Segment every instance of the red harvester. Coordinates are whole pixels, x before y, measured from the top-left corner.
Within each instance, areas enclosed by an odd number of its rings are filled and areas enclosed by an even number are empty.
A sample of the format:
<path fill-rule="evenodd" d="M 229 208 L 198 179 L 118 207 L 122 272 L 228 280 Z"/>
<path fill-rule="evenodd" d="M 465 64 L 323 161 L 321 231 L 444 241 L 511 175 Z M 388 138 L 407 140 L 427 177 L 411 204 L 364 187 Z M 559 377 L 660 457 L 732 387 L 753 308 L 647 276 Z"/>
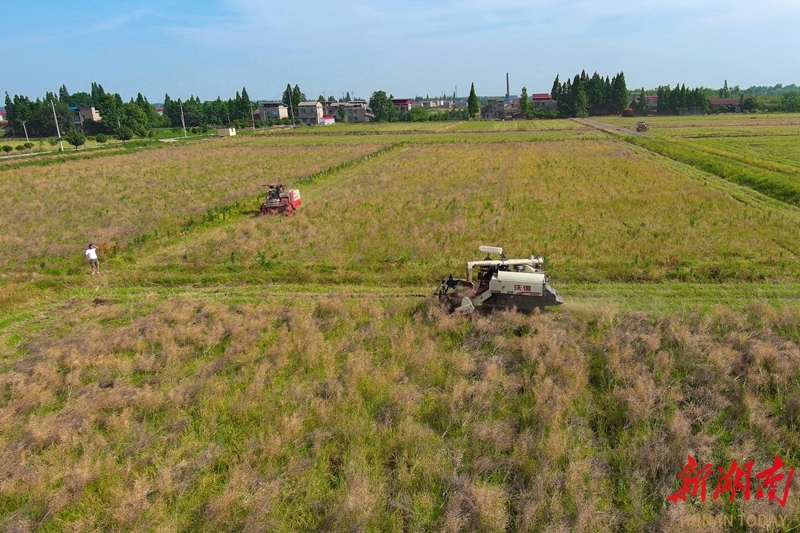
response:
<path fill-rule="evenodd" d="M 301 205 L 301 197 L 298 189 L 286 189 L 283 184 L 265 184 L 268 189 L 265 201 L 260 207 L 260 211 L 261 215 L 272 214 L 283 214 L 288 215 L 292 214 L 295 209 Z"/>

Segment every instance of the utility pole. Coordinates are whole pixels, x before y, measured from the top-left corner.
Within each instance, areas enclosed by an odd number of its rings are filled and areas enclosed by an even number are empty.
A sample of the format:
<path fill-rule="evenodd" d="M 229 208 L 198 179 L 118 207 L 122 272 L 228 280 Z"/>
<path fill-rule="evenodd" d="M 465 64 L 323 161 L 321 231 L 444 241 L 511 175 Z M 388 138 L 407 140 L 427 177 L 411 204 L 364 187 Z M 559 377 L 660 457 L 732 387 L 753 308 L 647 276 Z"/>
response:
<path fill-rule="evenodd" d="M 53 100 L 51 100 L 51 106 L 53 113 L 59 141 L 59 151 L 63 153 L 63 143 L 61 138 L 60 129 L 57 121 L 57 117 L 54 106 Z"/>
<path fill-rule="evenodd" d="M 27 121 L 22 121 L 22 124 L 24 129 L 26 140 L 26 142 L 29 142 L 29 138 L 27 133 L 26 124 Z"/>
<path fill-rule="evenodd" d="M 250 107 L 250 111 L 251 119 L 253 126 L 253 131 L 255 131 L 255 121 L 253 113 L 252 101 L 249 102 Z"/>
<path fill-rule="evenodd" d="M 181 112 L 181 120 L 183 128 L 184 138 L 188 137 L 187 136 L 186 129 L 182 104 L 181 100 L 179 98 L 179 104 Z"/>

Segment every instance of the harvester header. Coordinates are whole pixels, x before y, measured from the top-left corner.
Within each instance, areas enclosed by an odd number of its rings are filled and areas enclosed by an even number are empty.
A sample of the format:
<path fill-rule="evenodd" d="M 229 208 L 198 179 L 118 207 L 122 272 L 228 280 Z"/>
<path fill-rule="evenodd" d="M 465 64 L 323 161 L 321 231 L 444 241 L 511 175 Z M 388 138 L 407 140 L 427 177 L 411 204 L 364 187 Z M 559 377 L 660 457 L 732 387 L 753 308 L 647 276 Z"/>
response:
<path fill-rule="evenodd" d="M 455 279 L 452 275 L 441 281 L 435 293 L 451 312 L 471 312 L 480 307 L 486 310 L 515 308 L 520 311 L 526 312 L 563 303 L 563 299 L 549 284 L 549 278 L 543 271 L 544 258 L 540 256 L 532 256 L 528 259 L 507 259 L 501 247 L 480 246 L 479 251 L 500 255 L 502 259 L 488 259 L 466 262 L 466 279 Z M 478 268 L 477 280 L 474 275 L 474 268 Z"/>

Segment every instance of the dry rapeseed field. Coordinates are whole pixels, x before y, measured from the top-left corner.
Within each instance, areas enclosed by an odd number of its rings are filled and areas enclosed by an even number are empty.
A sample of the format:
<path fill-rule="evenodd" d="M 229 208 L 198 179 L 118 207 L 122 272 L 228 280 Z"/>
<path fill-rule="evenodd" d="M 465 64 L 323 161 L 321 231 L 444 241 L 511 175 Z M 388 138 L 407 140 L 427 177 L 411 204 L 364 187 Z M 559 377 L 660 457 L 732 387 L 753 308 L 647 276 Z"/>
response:
<path fill-rule="evenodd" d="M 4 199 L 4 208 L 0 213 L 0 223 L 5 229 L 0 237 L 3 270 L 29 269 L 44 261 L 49 266 L 70 264 L 66 257 L 79 255 L 88 242 L 95 242 L 105 252 L 143 235 L 179 233 L 189 220 L 199 220 L 209 209 L 238 204 L 257 211 L 263 183 L 288 182 L 380 149 L 384 145 L 379 142 L 298 145 L 264 139 L 214 139 L 191 144 L 88 159 L 76 159 L 49 165 L 30 165 L 2 171 L 0 194 Z"/>
<path fill-rule="evenodd" d="M 295 275 L 311 281 L 322 263 L 348 279 L 380 277 L 383 284 L 396 285 L 400 279 L 420 285 L 430 284 L 444 272 L 463 269 L 463 262 L 474 257 L 480 244 L 502 245 L 513 256 L 545 255 L 551 275 L 563 281 L 764 280 L 794 279 L 798 273 L 800 210 L 754 195 L 751 191 L 681 168 L 622 143 L 607 140 L 459 145 L 433 144 L 405 147 L 302 189 L 314 200 L 289 220 L 245 219 L 234 225 L 214 228 L 195 238 L 165 246 L 138 261 L 145 271 L 156 265 L 228 267 L 233 253 L 242 264 L 262 268 L 262 257 L 273 258 L 268 274 L 287 282 Z"/>
<path fill-rule="evenodd" d="M 718 467 L 753 461 L 753 477 L 780 456 L 788 466 L 800 465 L 800 307 L 796 304 L 798 208 L 572 121 L 455 125 L 453 135 L 439 129 L 365 128 L 359 135 L 303 132 L 205 142 L 2 170 L 0 186 L 12 202 L 1 247 L 5 260 L 0 286 L 0 528 L 13 531 L 679 531 L 710 518 L 707 529 L 747 529 L 745 518 L 754 516 L 787 532 L 800 526 L 796 479 L 784 506 L 753 494 L 712 498 L 719 474 L 709 477 L 707 499 L 670 502 L 688 455 Z M 567 296 L 564 307 L 529 316 L 509 312 L 463 317 L 447 315 L 420 292 L 431 292 L 436 278 L 460 270 L 481 244 L 502 244 L 510 255 L 545 254 L 553 285 Z M 278 178 L 303 190 L 304 206 L 292 217 L 254 218 L 261 183 Z M 102 276 L 89 276 L 79 256 L 86 239 L 119 244 L 102 257 Z M 770 158 L 763 148 L 745 142 L 746 126 L 740 127 L 738 154 Z M 115 215 L 85 215 L 89 206 Z M 777 165 L 797 164 L 791 151 Z M 730 156 L 731 165 L 751 164 Z"/>

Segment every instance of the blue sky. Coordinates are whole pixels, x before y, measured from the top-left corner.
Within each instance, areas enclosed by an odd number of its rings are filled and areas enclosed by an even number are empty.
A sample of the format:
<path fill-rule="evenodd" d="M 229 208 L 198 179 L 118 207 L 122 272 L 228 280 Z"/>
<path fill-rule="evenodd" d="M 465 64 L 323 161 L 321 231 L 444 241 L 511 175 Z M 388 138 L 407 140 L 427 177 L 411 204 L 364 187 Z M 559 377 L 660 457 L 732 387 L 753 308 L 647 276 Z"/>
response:
<path fill-rule="evenodd" d="M 89 91 L 92 80 L 127 100 L 141 91 L 151 102 L 161 102 L 165 93 L 176 99 L 195 95 L 204 100 L 233 97 L 244 85 L 252 99 L 278 99 L 287 83 L 297 84 L 310 99 L 322 94 L 340 96 L 346 91 L 366 99 L 377 89 L 401 97 L 454 92 L 466 96 L 473 81 L 479 95 L 497 95 L 505 93 L 505 73 L 509 72 L 512 94 L 526 86 L 529 92 L 548 92 L 556 74 L 571 76 L 584 70 L 610 76 L 624 70 L 629 88 L 681 83 L 718 88 L 727 79 L 730 87 L 800 83 L 800 1 L 796 0 L 557 0 L 430 0 L 269 1 L 265 0 L 138 0 L 131 2 L 29 0 L 3 3 L 2 22 L 6 53 L 0 63 L 0 90 L 36 98 L 65 84 L 70 92 Z"/>

